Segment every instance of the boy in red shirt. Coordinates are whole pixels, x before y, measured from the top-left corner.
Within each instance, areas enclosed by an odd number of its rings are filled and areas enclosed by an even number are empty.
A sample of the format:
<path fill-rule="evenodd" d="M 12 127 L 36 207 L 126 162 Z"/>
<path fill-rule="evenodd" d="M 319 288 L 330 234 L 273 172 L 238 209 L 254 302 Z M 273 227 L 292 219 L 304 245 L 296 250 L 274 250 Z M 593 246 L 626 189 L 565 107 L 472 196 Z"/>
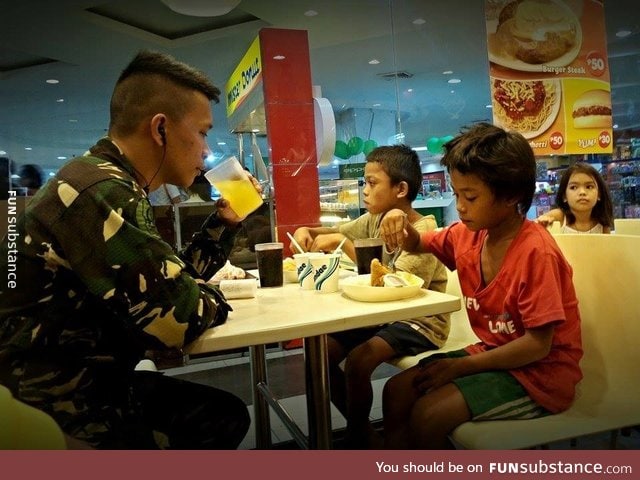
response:
<path fill-rule="evenodd" d="M 535 159 L 529 144 L 520 134 L 483 123 L 475 125 L 445 145 L 445 154 L 441 162 L 449 172 L 460 221 L 440 232 L 419 233 L 406 223 L 402 211 L 389 211 L 381 224 L 382 237 L 391 249 L 399 245 L 407 251 L 432 253 L 451 269 L 457 269 L 464 302 L 472 328 L 481 341 L 462 350 L 425 358 L 417 365 L 395 376 L 386 384 L 383 397 L 385 444 L 388 448 L 452 448 L 447 435 L 464 421 L 532 418 L 562 411 L 569 407 L 575 394 L 575 386 L 582 377 L 579 363 L 582 353 L 578 304 L 572 280 L 572 270 L 551 236 L 543 227 L 524 218 L 534 195 L 536 168 Z"/>

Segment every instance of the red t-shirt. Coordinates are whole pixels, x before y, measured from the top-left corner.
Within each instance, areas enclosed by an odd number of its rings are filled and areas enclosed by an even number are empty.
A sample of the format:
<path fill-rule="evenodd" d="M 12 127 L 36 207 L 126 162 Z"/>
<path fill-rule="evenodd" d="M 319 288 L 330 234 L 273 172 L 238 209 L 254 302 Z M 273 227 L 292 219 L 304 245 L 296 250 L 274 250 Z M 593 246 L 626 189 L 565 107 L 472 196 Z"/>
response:
<path fill-rule="evenodd" d="M 509 247 L 500 270 L 490 283 L 483 287 L 481 272 L 481 251 L 487 231 L 473 232 L 459 222 L 439 232 L 428 232 L 421 235 L 422 243 L 451 270 L 457 269 L 464 302 L 472 328 L 482 342 L 465 348 L 471 354 L 492 349 L 522 336 L 526 329 L 554 323 L 555 327 L 550 353 L 543 359 L 509 371 L 526 390 L 532 399 L 553 413 L 567 409 L 573 401 L 576 383 L 583 377 L 578 363 L 582 356 L 580 321 L 577 298 L 572 280 L 572 269 L 550 234 L 538 224 L 525 219 L 520 231 Z"/>

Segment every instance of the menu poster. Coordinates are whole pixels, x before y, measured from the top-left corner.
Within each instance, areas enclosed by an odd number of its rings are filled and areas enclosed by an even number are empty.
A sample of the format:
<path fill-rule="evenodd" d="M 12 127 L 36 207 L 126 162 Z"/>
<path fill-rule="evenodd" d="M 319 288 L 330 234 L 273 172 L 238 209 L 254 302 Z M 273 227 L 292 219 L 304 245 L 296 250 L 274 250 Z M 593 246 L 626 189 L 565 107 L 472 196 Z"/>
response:
<path fill-rule="evenodd" d="M 491 94 L 494 124 L 506 129 L 518 131 L 528 140 L 536 155 L 612 153 L 612 122 L 610 78 L 606 46 L 603 0 L 485 0 Z"/>

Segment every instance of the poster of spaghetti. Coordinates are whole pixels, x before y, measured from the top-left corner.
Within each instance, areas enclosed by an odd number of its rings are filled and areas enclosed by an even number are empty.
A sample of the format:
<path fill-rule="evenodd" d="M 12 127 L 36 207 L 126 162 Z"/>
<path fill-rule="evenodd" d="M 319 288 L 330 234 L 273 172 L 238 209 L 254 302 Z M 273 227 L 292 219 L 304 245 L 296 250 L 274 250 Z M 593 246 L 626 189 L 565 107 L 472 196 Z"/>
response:
<path fill-rule="evenodd" d="M 610 80 L 607 56 L 603 1 L 599 0 L 485 0 L 491 96 L 494 123 L 508 130 L 516 130 L 528 139 L 536 155 L 606 153 L 612 153 L 612 121 Z"/>

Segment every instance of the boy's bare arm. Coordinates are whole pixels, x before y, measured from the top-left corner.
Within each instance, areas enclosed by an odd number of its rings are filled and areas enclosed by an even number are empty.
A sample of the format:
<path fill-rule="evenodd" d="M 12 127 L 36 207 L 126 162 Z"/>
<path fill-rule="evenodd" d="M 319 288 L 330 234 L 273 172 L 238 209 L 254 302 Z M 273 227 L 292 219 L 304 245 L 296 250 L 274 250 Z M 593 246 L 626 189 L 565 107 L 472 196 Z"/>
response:
<path fill-rule="evenodd" d="M 311 251 L 312 246 L 315 240 L 318 235 L 322 235 L 339 233 L 337 227 L 299 227 L 293 234 L 294 239 L 296 240 L 305 251 Z M 293 253 L 298 253 L 297 251 Z"/>
<path fill-rule="evenodd" d="M 408 222 L 406 213 L 399 209 L 392 209 L 385 214 L 380 225 L 380 230 L 381 236 L 385 242 L 389 250 L 392 251 L 399 247 L 406 251 L 416 253 L 425 253 L 420 242 L 420 233 Z"/>
<path fill-rule="evenodd" d="M 424 391 L 440 387 L 456 378 L 486 371 L 515 369 L 534 362 L 547 356 L 551 348 L 554 329 L 553 324 L 539 328 L 526 330 L 523 336 L 513 341 L 485 352 L 458 358 L 445 358 L 433 361 L 424 365 L 416 376 L 414 384 L 419 390 Z"/>
<path fill-rule="evenodd" d="M 551 348 L 554 330 L 554 325 L 548 325 L 538 328 L 525 330 L 525 334 L 521 337 L 514 340 L 508 343 L 482 353 L 463 358 L 471 360 L 466 368 L 469 374 L 492 370 L 504 370 L 518 368 L 544 358 L 548 355 Z"/>
<path fill-rule="evenodd" d="M 536 220 L 536 222 L 546 227 L 550 225 L 555 221 L 563 222 L 564 218 L 564 214 L 562 210 L 558 208 L 555 208 L 544 214 L 539 216 Z"/>

